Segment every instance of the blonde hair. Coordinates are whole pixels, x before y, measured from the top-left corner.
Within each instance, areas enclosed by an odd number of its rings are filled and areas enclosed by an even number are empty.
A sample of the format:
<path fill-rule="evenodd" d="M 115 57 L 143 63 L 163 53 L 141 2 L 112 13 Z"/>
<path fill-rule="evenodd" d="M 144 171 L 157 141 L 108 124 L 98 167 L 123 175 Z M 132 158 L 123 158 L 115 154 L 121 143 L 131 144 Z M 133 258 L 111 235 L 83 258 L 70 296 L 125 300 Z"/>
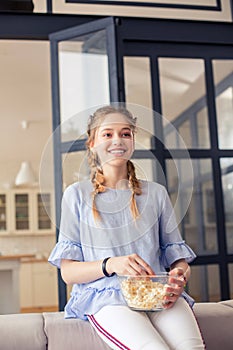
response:
<path fill-rule="evenodd" d="M 97 128 L 99 127 L 101 123 L 108 114 L 119 113 L 123 115 L 126 119 L 130 126 L 133 133 L 137 132 L 136 131 L 136 120 L 130 112 L 126 109 L 122 107 L 105 106 L 98 109 L 94 114 L 89 117 L 88 126 L 87 132 L 88 136 L 86 143 L 88 155 L 88 160 L 91 172 L 91 175 L 90 175 L 93 186 L 92 199 L 92 209 L 93 215 L 95 220 L 100 220 L 101 218 L 97 208 L 95 199 L 97 194 L 104 192 L 105 190 L 104 182 L 105 180 L 100 161 L 98 155 L 92 151 L 90 145 L 94 143 L 95 136 Z M 132 161 L 128 160 L 127 163 L 127 169 L 129 184 L 132 193 L 130 207 L 134 219 L 139 218 L 139 213 L 136 202 L 135 195 L 141 195 L 142 191 L 140 182 L 136 176 L 135 167 Z"/>

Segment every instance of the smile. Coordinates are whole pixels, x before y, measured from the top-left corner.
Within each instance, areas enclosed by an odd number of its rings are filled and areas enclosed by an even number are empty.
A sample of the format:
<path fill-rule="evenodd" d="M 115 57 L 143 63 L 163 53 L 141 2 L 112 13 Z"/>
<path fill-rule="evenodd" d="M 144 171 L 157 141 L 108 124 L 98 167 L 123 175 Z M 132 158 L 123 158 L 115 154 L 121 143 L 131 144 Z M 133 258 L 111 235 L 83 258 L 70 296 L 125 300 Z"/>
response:
<path fill-rule="evenodd" d="M 107 151 L 112 154 L 121 155 L 125 153 L 127 151 L 120 149 L 116 149 L 112 150 Z"/>

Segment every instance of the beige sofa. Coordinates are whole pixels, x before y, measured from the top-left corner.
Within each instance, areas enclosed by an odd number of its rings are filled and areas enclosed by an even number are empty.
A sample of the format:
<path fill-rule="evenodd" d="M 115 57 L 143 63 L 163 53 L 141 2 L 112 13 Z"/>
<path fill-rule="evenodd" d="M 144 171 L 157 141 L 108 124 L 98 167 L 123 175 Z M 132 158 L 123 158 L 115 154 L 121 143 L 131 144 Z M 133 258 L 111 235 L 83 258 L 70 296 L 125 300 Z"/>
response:
<path fill-rule="evenodd" d="M 95 333 L 88 322 L 76 319 L 64 319 L 64 312 L 50 312 L 52 313 L 34 314 L 22 314 L 0 315 L 0 350 L 62 350 L 66 349 L 71 350 L 109 350 L 109 348 Z M 194 309 L 195 314 L 205 341 L 207 350 L 233 350 L 233 300 L 216 303 L 196 303 Z"/>

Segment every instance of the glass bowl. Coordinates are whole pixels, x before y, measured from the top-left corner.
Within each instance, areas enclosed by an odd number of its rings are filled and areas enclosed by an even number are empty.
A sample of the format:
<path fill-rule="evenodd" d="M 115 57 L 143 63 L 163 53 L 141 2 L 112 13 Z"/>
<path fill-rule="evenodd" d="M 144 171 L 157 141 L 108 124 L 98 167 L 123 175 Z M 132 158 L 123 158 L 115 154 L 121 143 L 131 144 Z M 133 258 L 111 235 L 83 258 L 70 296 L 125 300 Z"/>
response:
<path fill-rule="evenodd" d="M 160 273 L 160 274 L 148 276 L 118 276 L 122 293 L 127 304 L 130 309 L 141 311 L 163 311 L 165 303 L 164 301 L 164 297 L 166 294 L 166 289 L 168 286 L 169 281 L 169 277 L 167 273 Z"/>

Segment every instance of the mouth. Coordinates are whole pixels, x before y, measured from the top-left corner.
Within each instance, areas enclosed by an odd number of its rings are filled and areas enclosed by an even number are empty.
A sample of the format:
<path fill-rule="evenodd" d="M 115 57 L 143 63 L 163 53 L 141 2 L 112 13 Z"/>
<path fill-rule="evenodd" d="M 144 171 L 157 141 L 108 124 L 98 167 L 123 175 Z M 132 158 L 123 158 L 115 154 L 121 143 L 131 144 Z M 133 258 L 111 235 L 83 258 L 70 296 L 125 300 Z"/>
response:
<path fill-rule="evenodd" d="M 115 155 L 122 155 L 127 151 L 123 149 L 111 149 L 113 150 L 108 150 L 108 153 Z"/>

